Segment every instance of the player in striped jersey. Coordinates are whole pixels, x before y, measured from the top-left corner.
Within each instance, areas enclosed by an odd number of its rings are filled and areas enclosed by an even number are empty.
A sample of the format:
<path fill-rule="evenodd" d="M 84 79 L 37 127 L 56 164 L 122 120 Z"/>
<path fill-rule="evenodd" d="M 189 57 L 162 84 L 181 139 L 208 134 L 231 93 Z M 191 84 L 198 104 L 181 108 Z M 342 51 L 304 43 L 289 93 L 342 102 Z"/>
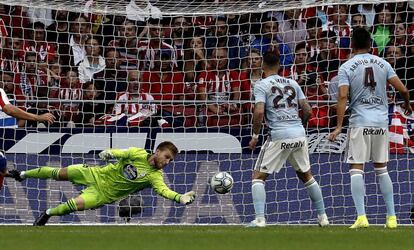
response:
<path fill-rule="evenodd" d="M 262 147 L 253 172 L 252 189 L 253 200 L 256 216 L 255 220 L 249 223 L 246 227 L 262 227 L 266 226 L 264 211 L 266 196 L 264 183 L 268 176 L 274 172 L 279 172 L 287 160 L 288 160 L 295 170 L 299 179 L 303 182 L 306 188 L 318 215 L 318 222 L 320 226 L 327 226 L 329 223 L 325 210 L 321 189 L 311 173 L 307 140 L 304 128 L 302 124 L 306 124 L 312 114 L 311 108 L 306 99 L 304 94 L 296 81 L 282 77 L 278 75 L 280 58 L 275 52 L 271 51 L 266 53 L 263 58 L 263 69 L 267 77 L 255 84 L 254 90 L 255 104 L 253 118 L 253 133 L 252 138 L 249 144 L 250 148 L 254 150 L 258 141 L 259 134 L 264 116 L 269 128 L 269 135 L 266 142 Z M 299 115 L 299 107 L 303 112 L 302 120 Z"/>
<path fill-rule="evenodd" d="M 18 119 L 37 121 L 43 121 L 47 122 L 50 124 L 54 123 L 55 117 L 50 113 L 43 114 L 41 115 L 37 115 L 26 112 L 11 104 L 5 92 L 1 87 L 0 89 L 0 110 L 9 115 Z M 6 164 L 7 162 L 5 157 L 1 153 L 0 158 L 3 159 L 1 164 L 0 162 L 0 189 L 2 188 L 5 175 L 6 177 L 8 173 Z"/>
<path fill-rule="evenodd" d="M 394 71 L 390 64 L 383 59 L 370 54 L 371 44 L 370 33 L 361 27 L 353 30 L 351 43 L 354 56 L 341 66 L 338 73 L 339 81 L 337 112 L 337 128 L 328 136 L 333 142 L 341 132 L 349 92 L 349 107 L 350 113 L 346 162 L 351 164 L 350 174 L 351 178 L 351 193 L 358 214 L 357 221 L 349 228 L 365 228 L 369 226 L 364 205 L 365 186 L 363 176 L 363 167 L 365 162 L 373 161 L 380 188 L 387 208 L 386 228 L 397 228 L 397 219 L 395 213 L 392 182 L 388 173 L 386 165 L 388 161 L 389 148 L 388 123 L 388 103 L 386 90 L 387 82 L 400 92 L 405 102 L 405 114 L 409 115 L 413 112 L 410 104 L 408 91 Z"/>

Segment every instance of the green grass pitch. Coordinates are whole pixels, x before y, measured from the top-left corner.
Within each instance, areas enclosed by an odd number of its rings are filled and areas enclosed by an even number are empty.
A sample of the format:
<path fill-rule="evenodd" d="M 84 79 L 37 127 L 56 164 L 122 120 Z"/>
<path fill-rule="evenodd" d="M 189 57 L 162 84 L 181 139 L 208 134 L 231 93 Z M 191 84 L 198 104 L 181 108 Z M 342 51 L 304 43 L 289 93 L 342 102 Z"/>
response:
<path fill-rule="evenodd" d="M 414 227 L 400 227 L 394 230 L 388 230 L 378 226 L 366 229 L 352 230 L 342 226 L 333 226 L 326 228 L 320 228 L 316 226 L 270 226 L 260 229 L 248 229 L 241 226 L 49 226 L 38 228 L 30 226 L 0 226 L 0 250 L 17 250 L 56 249 L 84 250 L 103 249 L 125 250 L 130 249 L 142 250 L 147 249 L 184 250 L 188 249 L 195 250 L 261 250 L 274 249 L 281 250 L 285 249 L 320 250 L 326 249 L 335 250 L 347 249 L 356 250 L 368 250 L 395 249 L 402 250 L 414 249 Z"/>

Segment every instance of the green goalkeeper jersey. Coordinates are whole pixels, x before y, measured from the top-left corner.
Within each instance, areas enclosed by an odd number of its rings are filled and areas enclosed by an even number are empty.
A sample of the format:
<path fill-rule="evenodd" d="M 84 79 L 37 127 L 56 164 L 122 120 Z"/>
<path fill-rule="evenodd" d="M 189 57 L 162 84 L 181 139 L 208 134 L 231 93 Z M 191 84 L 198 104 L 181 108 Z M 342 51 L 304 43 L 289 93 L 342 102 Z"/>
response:
<path fill-rule="evenodd" d="M 174 200 L 179 203 L 181 195 L 171 190 L 165 183 L 163 177 L 163 171 L 152 166 L 148 163 L 149 153 L 143 149 L 134 147 L 127 149 L 110 149 L 110 151 L 117 160 L 116 164 L 111 163 L 103 167 L 96 167 L 92 168 L 93 173 L 96 180 L 96 184 L 100 192 L 107 198 L 113 202 L 122 198 L 134 192 L 147 188 L 152 187 L 156 193 L 170 200 Z"/>

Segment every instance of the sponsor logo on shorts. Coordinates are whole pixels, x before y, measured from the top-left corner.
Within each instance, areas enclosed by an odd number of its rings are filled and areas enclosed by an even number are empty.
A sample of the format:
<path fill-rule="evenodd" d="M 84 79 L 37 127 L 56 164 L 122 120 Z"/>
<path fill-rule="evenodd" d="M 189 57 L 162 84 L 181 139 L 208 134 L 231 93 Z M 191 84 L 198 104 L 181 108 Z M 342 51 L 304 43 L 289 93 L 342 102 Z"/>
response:
<path fill-rule="evenodd" d="M 129 164 L 123 167 L 123 174 L 125 178 L 130 180 L 134 180 L 136 179 L 138 175 L 137 174 L 137 169 L 133 166 Z"/>
<path fill-rule="evenodd" d="M 380 128 L 365 128 L 363 129 L 363 133 L 364 137 L 366 135 L 385 135 L 386 131 L 386 129 Z"/>
<path fill-rule="evenodd" d="M 281 149 L 289 149 L 302 147 L 304 146 L 304 142 L 302 141 L 297 141 L 299 142 L 294 142 L 290 143 L 282 142 L 281 145 Z"/>

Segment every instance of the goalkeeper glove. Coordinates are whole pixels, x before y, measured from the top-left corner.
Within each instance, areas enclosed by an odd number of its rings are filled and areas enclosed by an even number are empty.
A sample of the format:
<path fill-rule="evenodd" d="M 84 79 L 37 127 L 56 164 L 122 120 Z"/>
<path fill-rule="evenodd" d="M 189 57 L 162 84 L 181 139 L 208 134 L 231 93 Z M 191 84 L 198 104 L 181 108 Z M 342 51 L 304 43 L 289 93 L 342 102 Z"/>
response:
<path fill-rule="evenodd" d="M 180 197 L 180 203 L 186 205 L 191 204 L 195 199 L 195 192 L 193 191 L 189 191 L 191 192 L 188 192 L 184 194 Z"/>
<path fill-rule="evenodd" d="M 104 161 L 106 161 L 113 158 L 114 157 L 112 153 L 108 150 L 105 150 L 103 151 L 98 154 L 99 158 L 103 160 Z"/>

